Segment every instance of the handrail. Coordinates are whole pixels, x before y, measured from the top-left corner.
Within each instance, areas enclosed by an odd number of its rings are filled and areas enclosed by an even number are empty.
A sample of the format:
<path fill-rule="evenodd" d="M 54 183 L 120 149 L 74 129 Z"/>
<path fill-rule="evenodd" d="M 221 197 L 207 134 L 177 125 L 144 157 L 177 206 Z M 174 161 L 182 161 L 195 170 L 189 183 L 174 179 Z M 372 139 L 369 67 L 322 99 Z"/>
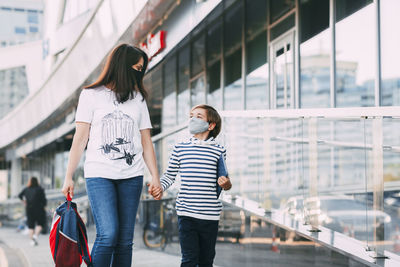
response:
<path fill-rule="evenodd" d="M 250 118 L 250 117 L 259 118 L 309 118 L 313 117 L 318 118 L 347 119 L 356 118 L 383 117 L 389 117 L 400 118 L 400 107 L 361 107 L 339 108 L 327 108 L 305 109 L 283 109 L 261 110 L 242 110 L 238 111 L 234 110 L 221 111 L 219 112 L 222 117 L 231 117 Z"/>

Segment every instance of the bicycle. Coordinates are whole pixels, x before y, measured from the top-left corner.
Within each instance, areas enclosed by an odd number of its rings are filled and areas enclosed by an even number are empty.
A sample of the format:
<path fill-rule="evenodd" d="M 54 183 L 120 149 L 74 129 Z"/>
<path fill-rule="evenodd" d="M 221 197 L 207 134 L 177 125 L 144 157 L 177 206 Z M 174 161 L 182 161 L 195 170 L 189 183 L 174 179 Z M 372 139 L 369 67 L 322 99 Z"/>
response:
<path fill-rule="evenodd" d="M 145 206 L 145 212 L 146 216 L 145 219 L 146 221 L 143 228 L 143 241 L 146 247 L 152 249 L 156 248 L 160 248 L 164 250 L 167 244 L 173 241 L 173 237 L 177 235 L 177 228 L 176 215 L 174 207 L 174 202 L 175 198 L 166 198 L 168 199 L 156 200 L 143 200 L 142 202 Z"/>

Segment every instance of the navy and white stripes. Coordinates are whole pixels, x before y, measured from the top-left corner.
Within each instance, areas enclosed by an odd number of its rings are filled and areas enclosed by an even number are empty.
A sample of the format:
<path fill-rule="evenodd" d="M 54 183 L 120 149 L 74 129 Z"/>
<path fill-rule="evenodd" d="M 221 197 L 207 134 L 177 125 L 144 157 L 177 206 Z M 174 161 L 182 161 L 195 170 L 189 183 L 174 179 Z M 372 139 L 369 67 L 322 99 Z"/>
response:
<path fill-rule="evenodd" d="M 222 208 L 221 202 L 217 199 L 216 188 L 216 180 L 217 162 L 222 152 L 226 158 L 226 153 L 225 148 L 217 144 L 213 138 L 205 141 L 192 138 L 187 142 L 178 143 L 174 148 L 170 158 L 168 167 L 160 181 L 164 191 L 169 188 L 173 184 L 178 173 L 180 174 L 181 180 L 181 184 L 176 203 L 176 210 L 178 215 L 183 216 L 188 216 L 200 219 L 211 220 L 219 220 L 220 213 Z"/>

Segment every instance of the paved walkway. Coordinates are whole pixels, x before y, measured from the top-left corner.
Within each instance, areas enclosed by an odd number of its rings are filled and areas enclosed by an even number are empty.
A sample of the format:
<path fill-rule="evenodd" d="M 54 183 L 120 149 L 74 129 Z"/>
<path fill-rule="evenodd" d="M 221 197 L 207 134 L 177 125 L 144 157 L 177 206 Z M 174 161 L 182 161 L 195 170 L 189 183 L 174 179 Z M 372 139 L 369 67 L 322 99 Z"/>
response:
<path fill-rule="evenodd" d="M 44 235 L 40 235 L 38 239 L 39 245 L 34 247 L 30 245 L 30 241 L 28 236 L 17 232 L 15 228 L 5 227 L 0 227 L 0 267 L 43 267 L 54 266 L 49 247 L 48 234 Z M 177 255 L 173 255 L 154 250 L 149 250 L 140 246 L 141 241 L 137 240 L 139 245 L 134 247 L 133 254 L 133 267 L 171 266 L 180 266 L 180 257 Z M 92 247 L 95 235 L 93 226 L 88 231 L 89 246 Z M 135 235 L 140 239 L 142 235 Z M 84 263 L 82 266 L 86 266 Z"/>

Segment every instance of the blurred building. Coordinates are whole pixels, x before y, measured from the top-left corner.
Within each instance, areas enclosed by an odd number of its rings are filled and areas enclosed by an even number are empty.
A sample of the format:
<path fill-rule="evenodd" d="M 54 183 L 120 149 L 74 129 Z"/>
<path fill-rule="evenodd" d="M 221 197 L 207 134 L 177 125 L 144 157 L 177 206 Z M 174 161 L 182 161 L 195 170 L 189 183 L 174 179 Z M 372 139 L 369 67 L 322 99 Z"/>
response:
<path fill-rule="evenodd" d="M 4 47 L 10 45 L 14 45 L 36 40 L 40 40 L 42 38 L 43 28 L 43 14 L 44 6 L 42 0 L 0 0 L 0 23 L 2 26 L 0 29 L 0 47 Z"/>
<path fill-rule="evenodd" d="M 333 251 L 337 251 L 347 259 L 341 266 L 365 264 L 367 258 L 352 251 L 353 242 L 343 236 L 344 246 L 335 242 L 335 233 L 346 235 L 368 245 L 371 240 L 379 241 L 377 247 L 395 259 L 398 252 L 393 246 L 394 226 L 400 222 L 400 146 L 398 133 L 400 119 L 392 114 L 400 100 L 400 38 L 398 33 L 400 2 L 396 0 L 142 0 L 100 1 L 48 0 L 45 4 L 43 37 L 40 46 L 40 79 L 34 82 L 34 93 L 5 118 L 0 121 L 0 136 L 0 160 L 8 178 L 8 197 L 14 196 L 31 174 L 38 175 L 47 189 L 60 189 L 64 177 L 69 148 L 74 130 L 74 116 L 80 89 L 97 78 L 107 55 L 116 44 L 126 42 L 143 47 L 151 59 L 144 82 L 149 94 L 148 105 L 153 126 L 152 132 L 160 170 L 165 170 L 172 144 L 187 135 L 186 125 L 190 108 L 199 103 L 211 104 L 223 113 L 223 131 L 220 140 L 228 149 L 228 166 L 233 182 L 231 205 L 252 214 L 242 222 L 247 240 L 270 240 L 260 218 L 264 218 L 259 209 L 286 212 L 299 220 L 289 222 L 279 217 L 268 217 L 268 221 L 276 226 L 267 228 L 274 241 L 277 235 L 275 227 L 296 228 L 297 234 L 319 242 L 330 252 L 322 256 L 328 261 L 321 263 L 317 257 L 312 263 L 305 257 L 295 258 L 305 266 L 335 266 Z M 299 230 L 304 223 L 308 223 L 305 210 L 324 227 L 333 233 L 329 241 L 322 241 L 312 233 Z M 231 266 L 263 266 L 263 256 L 253 254 L 244 245 L 242 252 L 250 257 L 242 257 L 231 261 Z M 75 175 L 77 188 L 84 188 L 82 161 Z M 304 246 L 288 242 L 287 249 L 303 255 Z M 246 211 L 242 203 L 252 203 Z M 287 236 L 280 234 L 282 243 Z M 27 70 L 28 84 L 31 71 Z"/>
<path fill-rule="evenodd" d="M 29 42 L 37 41 L 42 39 L 43 27 L 43 1 L 35 0 L 2 0 L 0 3 L 0 36 L 0 54 L 9 54 L 13 48 L 7 48 L 10 46 L 18 46 L 18 54 L 12 52 L 12 56 L 4 57 L 0 65 L 0 118 L 2 118 L 25 98 L 29 93 L 29 88 L 27 76 L 27 67 L 21 59 L 25 53 L 29 54 L 33 51 L 31 47 L 36 46 L 36 44 L 30 45 Z M 37 61 L 36 68 L 39 65 Z"/>

